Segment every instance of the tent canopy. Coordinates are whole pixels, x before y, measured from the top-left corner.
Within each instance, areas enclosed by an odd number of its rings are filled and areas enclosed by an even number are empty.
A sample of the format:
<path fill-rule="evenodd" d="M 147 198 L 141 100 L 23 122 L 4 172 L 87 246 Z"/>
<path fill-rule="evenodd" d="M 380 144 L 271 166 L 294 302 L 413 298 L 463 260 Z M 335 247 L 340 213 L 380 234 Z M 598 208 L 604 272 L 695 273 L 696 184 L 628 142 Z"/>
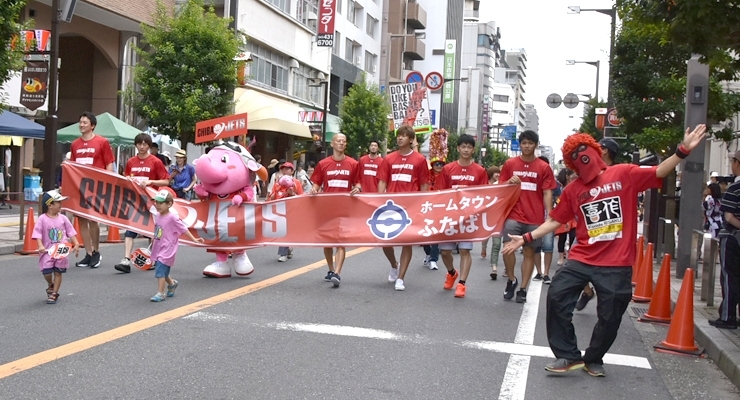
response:
<path fill-rule="evenodd" d="M 107 139 L 112 146 L 133 146 L 135 136 L 142 132 L 138 129 L 129 125 L 106 112 L 96 116 L 97 120 L 97 124 L 94 130 L 94 133 Z M 80 137 L 79 122 L 68 126 L 57 131 L 57 140 L 62 143 L 70 143 Z"/>
<path fill-rule="evenodd" d="M 21 116 L 6 110 L 0 110 L 0 135 L 5 136 L 16 136 L 35 139 L 44 139 L 45 135 L 45 127 L 42 125 L 27 119 Z"/>
<path fill-rule="evenodd" d="M 235 109 L 235 114 L 248 113 L 248 123 L 247 125 L 249 130 L 262 130 L 278 132 L 309 139 L 312 137 L 309 130 L 308 125 L 301 123 L 298 118 L 301 108 L 291 102 L 263 94 L 257 91 L 249 89 L 237 88 L 235 92 L 234 98 L 236 102 Z"/>

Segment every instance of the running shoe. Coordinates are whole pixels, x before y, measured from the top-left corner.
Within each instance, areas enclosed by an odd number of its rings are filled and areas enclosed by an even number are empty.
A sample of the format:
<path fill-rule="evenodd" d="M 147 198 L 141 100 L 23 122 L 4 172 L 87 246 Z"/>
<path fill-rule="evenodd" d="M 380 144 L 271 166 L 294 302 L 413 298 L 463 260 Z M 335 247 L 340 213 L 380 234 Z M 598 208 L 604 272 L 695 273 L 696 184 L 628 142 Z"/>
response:
<path fill-rule="evenodd" d="M 539 281 L 543 280 L 543 276 L 539 273 L 537 273 L 533 279 L 533 281 Z"/>
<path fill-rule="evenodd" d="M 516 303 L 524 303 L 526 302 L 527 294 L 526 290 L 522 289 L 516 292 Z"/>
<path fill-rule="evenodd" d="M 399 272 L 398 268 L 391 268 L 389 273 L 388 280 L 390 282 L 396 282 L 398 278 L 399 274 Z"/>
<path fill-rule="evenodd" d="M 576 310 L 580 311 L 584 309 L 590 300 L 592 300 L 594 296 L 589 296 L 584 292 L 582 292 L 580 298 L 579 298 L 575 307 Z"/>
<path fill-rule="evenodd" d="M 403 279 L 397 279 L 395 282 L 395 290 L 398 291 L 404 291 L 405 289 Z"/>
<path fill-rule="evenodd" d="M 606 377 L 605 370 L 602 364 L 590 363 L 586 363 L 584 366 L 584 370 L 590 375 L 594 377 Z"/>
<path fill-rule="evenodd" d="M 278 259 L 279 262 L 286 262 L 287 260 L 287 256 L 286 256 L 282 255 L 284 256 L 279 256 Z"/>
<path fill-rule="evenodd" d="M 179 283 L 177 280 L 173 280 L 173 284 L 167 286 L 167 291 L 166 296 L 169 297 L 173 297 L 175 293 L 174 293 L 177 288 Z"/>
<path fill-rule="evenodd" d="M 97 251 L 93 251 L 92 255 L 91 255 L 89 264 L 90 268 L 98 268 L 100 265 L 102 258 L 101 254 Z"/>
<path fill-rule="evenodd" d="M 330 279 L 333 284 L 334 289 L 335 288 L 339 287 L 340 283 L 341 280 L 339 275 L 335 274 L 332 274 L 332 276 Z"/>
<path fill-rule="evenodd" d="M 518 286 L 518 281 L 515 277 L 514 281 L 508 280 L 507 281 L 507 285 L 504 294 L 504 299 L 507 300 L 511 300 L 514 296 L 516 287 Z"/>
<path fill-rule="evenodd" d="M 78 267 L 89 267 L 90 265 L 91 260 L 91 256 L 90 254 L 86 254 L 83 258 L 82 260 L 78 261 L 75 265 Z"/>
<path fill-rule="evenodd" d="M 331 279 L 334 274 L 333 271 L 328 271 L 328 272 L 324 279 L 325 282 L 331 282 Z"/>
<path fill-rule="evenodd" d="M 127 258 L 123 258 L 120 263 L 115 265 L 114 268 L 118 271 L 125 273 L 130 273 L 131 261 Z"/>
<path fill-rule="evenodd" d="M 463 298 L 465 297 L 466 289 L 466 285 L 461 283 L 458 283 L 455 291 L 454 297 L 459 298 Z"/>
<path fill-rule="evenodd" d="M 151 299 L 150 298 L 151 302 L 161 302 L 165 300 L 165 294 L 157 292 Z"/>
<path fill-rule="evenodd" d="M 561 373 L 567 372 L 583 368 L 585 363 L 581 360 L 571 360 L 562 358 L 558 358 L 553 362 L 546 365 L 545 369 L 550 372 Z"/>
<path fill-rule="evenodd" d="M 289 248 L 288 251 L 287 257 L 288 259 L 292 259 L 293 257 L 293 248 Z"/>
<path fill-rule="evenodd" d="M 423 263 L 424 266 L 428 266 L 428 265 L 430 261 L 431 256 L 430 255 L 426 255 L 424 260 Z"/>
<path fill-rule="evenodd" d="M 551 284 L 552 280 L 551 279 L 548 275 L 544 275 L 543 278 L 543 283 L 548 285 Z"/>
<path fill-rule="evenodd" d="M 437 262 L 435 261 L 430 261 L 428 266 L 430 270 L 438 270 Z"/>
<path fill-rule="evenodd" d="M 455 282 L 459 276 L 459 274 L 457 270 L 453 270 L 455 274 L 450 274 L 448 270 L 445 281 L 443 287 L 444 290 L 451 290 L 453 287 Z"/>

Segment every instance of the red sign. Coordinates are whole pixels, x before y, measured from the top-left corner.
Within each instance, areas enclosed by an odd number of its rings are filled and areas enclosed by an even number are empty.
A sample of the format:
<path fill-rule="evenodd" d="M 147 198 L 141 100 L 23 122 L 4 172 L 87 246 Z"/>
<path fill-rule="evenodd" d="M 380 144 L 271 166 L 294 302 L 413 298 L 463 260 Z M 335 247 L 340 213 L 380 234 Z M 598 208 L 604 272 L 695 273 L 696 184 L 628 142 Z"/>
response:
<path fill-rule="evenodd" d="M 195 237 L 204 238 L 204 244 L 190 242 L 184 235 L 179 239 L 182 243 L 217 250 L 229 251 L 268 245 L 279 246 L 333 247 L 382 246 L 448 243 L 462 241 L 481 241 L 502 231 L 505 218 L 518 200 L 520 192 L 520 185 L 488 185 L 439 191 L 396 194 L 362 194 L 351 196 L 347 193 L 335 193 L 297 196 L 261 203 L 245 203 L 235 207 L 230 200 L 190 201 L 175 198 L 173 209 Z M 95 221 L 150 236 L 155 228 L 154 219 L 150 211 L 154 189 L 143 189 L 132 180 L 108 171 L 72 162 L 63 162 L 62 167 L 63 194 L 70 197 L 63 204 L 64 210 Z"/>
<path fill-rule="evenodd" d="M 197 144 L 210 141 L 227 138 L 240 135 L 246 135 L 248 131 L 247 128 L 247 113 L 221 117 L 196 123 L 195 142 Z"/>
<path fill-rule="evenodd" d="M 336 14 L 336 0 L 320 0 L 317 32 L 317 47 L 333 47 L 334 43 L 335 24 Z"/>
<path fill-rule="evenodd" d="M 621 125 L 621 121 L 617 114 L 617 112 L 616 108 L 613 108 L 609 110 L 607 117 L 608 123 L 612 126 L 619 126 Z"/>

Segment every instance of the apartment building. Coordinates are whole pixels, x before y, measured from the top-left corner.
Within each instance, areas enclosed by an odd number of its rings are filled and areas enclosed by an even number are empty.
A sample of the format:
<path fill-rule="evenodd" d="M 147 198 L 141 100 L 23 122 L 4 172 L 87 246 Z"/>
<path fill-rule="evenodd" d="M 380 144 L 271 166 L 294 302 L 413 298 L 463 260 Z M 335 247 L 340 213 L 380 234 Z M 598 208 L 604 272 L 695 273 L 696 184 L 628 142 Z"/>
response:
<path fill-rule="evenodd" d="M 525 48 L 513 50 L 501 50 L 502 58 L 502 66 L 496 69 L 494 73 L 496 82 L 506 83 L 512 86 L 516 94 L 515 103 L 517 111 L 515 115 L 515 123 L 518 127 L 518 131 L 524 130 L 526 117 L 524 105 L 525 101 L 524 95 L 526 83 L 525 79 L 527 66 L 526 65 L 527 60 Z"/>
<path fill-rule="evenodd" d="M 524 116 L 525 121 L 524 130 L 531 130 L 539 133 L 539 119 L 537 111 L 533 104 L 524 104 L 524 112 L 525 118 Z"/>

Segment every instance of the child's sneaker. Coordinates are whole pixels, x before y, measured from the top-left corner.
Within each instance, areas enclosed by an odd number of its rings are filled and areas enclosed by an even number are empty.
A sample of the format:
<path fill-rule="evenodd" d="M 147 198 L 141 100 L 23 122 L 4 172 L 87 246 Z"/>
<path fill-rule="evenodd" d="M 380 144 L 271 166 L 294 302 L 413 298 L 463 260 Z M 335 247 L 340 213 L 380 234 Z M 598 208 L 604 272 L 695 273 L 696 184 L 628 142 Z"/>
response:
<path fill-rule="evenodd" d="M 152 302 L 161 302 L 165 300 L 165 296 L 163 293 L 159 293 L 158 291 L 158 293 L 154 295 L 151 299 Z"/>
<path fill-rule="evenodd" d="M 175 293 L 174 293 L 179 283 L 177 280 L 173 280 L 173 284 L 167 286 L 167 291 L 166 296 L 169 297 L 173 297 Z"/>

